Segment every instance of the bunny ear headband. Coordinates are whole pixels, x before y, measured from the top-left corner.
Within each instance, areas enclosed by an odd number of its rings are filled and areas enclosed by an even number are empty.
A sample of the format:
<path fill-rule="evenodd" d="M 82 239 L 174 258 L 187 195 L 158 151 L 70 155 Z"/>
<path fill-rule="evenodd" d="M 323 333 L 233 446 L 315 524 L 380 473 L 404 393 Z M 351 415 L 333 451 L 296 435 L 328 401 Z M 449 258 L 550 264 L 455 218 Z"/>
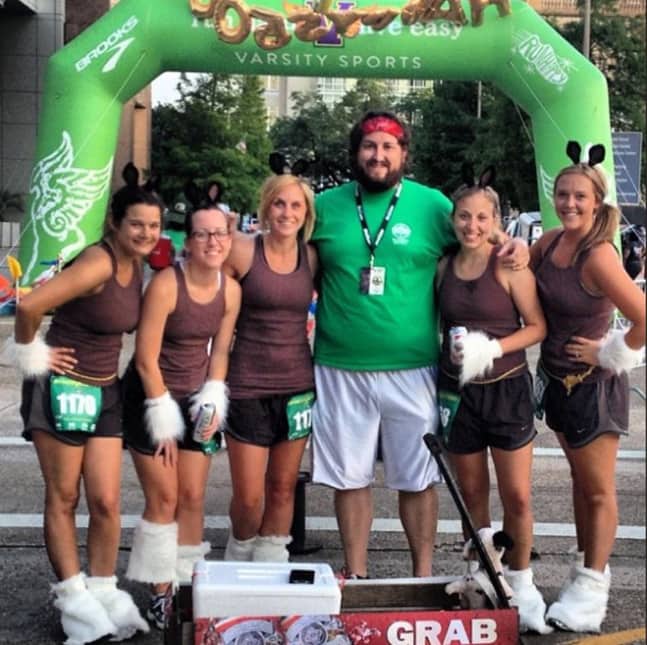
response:
<path fill-rule="evenodd" d="M 272 171 L 278 175 L 287 174 L 291 174 L 295 176 L 303 176 L 307 171 L 311 163 L 304 159 L 298 159 L 291 167 L 287 161 L 286 157 L 282 154 L 277 152 L 272 152 L 269 156 L 269 164 Z"/>
<path fill-rule="evenodd" d="M 567 145 L 566 150 L 567 155 L 574 164 L 584 163 L 590 166 L 594 166 L 603 162 L 605 158 L 605 147 L 601 144 L 597 144 L 590 147 L 588 151 L 588 161 L 582 157 L 582 150 L 580 144 L 572 139 Z"/>
<path fill-rule="evenodd" d="M 138 186 L 139 176 L 139 172 L 135 165 L 131 162 L 128 162 L 124 167 L 122 171 L 122 177 L 128 187 L 132 188 Z"/>
<path fill-rule="evenodd" d="M 161 181 L 161 177 L 158 175 L 151 175 L 148 179 L 143 186 L 146 191 L 158 194 L 160 193 Z"/>
<path fill-rule="evenodd" d="M 199 187 L 194 180 L 188 180 L 184 186 L 184 193 L 187 199 L 191 204 L 194 211 L 211 203 L 206 192 Z"/>
<path fill-rule="evenodd" d="M 491 165 L 485 168 L 477 180 L 475 178 L 473 166 L 470 162 L 463 162 L 461 169 L 462 178 L 465 185 L 469 187 L 474 186 L 481 188 L 491 187 L 495 180 L 496 176 L 495 166 Z"/>

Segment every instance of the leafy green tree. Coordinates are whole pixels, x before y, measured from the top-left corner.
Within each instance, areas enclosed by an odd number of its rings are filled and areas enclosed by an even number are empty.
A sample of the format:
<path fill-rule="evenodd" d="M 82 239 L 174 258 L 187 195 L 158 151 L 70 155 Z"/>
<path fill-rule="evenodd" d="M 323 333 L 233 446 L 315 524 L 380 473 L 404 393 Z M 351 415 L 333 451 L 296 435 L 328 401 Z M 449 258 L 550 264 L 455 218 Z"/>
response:
<path fill-rule="evenodd" d="M 645 133 L 646 119 L 645 97 L 647 93 L 646 40 L 645 17 L 626 17 L 620 15 L 617 0 L 592 0 L 590 43 L 590 59 L 603 73 L 607 79 L 609 93 L 611 126 L 615 131 L 639 131 Z M 583 21 L 574 21 L 562 26 L 556 25 L 556 29 L 576 48 L 581 49 L 583 38 Z M 647 142 L 643 136 L 642 192 L 645 193 L 646 179 Z"/>
<path fill-rule="evenodd" d="M 515 103 L 495 87 L 484 84 L 482 99 L 482 118 L 475 121 L 475 140 L 466 152 L 467 158 L 472 162 L 477 174 L 489 165 L 494 165 L 497 174 L 495 186 L 500 196 L 503 213 L 506 216 L 509 205 L 523 211 L 538 210 L 535 157 L 531 129 L 531 119 Z"/>
<path fill-rule="evenodd" d="M 262 86 L 257 76 L 240 77 L 213 74 L 191 79 L 183 75 L 178 85 L 180 99 L 177 105 L 162 104 L 153 110 L 153 133 L 152 168 L 161 178 L 163 197 L 170 203 L 180 195 L 187 180 L 193 179 L 201 186 L 213 180 L 219 180 L 223 186 L 223 199 L 233 208 L 242 212 L 253 211 L 256 207 L 259 186 L 268 173 L 267 161 L 271 146 L 266 130 L 266 121 Z"/>
<path fill-rule="evenodd" d="M 417 181 L 439 188 L 448 195 L 461 184 L 461 164 L 468 160 L 466 152 L 475 140 L 476 102 L 476 84 L 472 83 L 443 81 L 435 83 L 433 89 L 409 95 L 398 104 L 397 111 L 406 116 L 411 124 L 412 138 L 410 171 Z"/>
<path fill-rule="evenodd" d="M 350 175 L 348 164 L 348 134 L 351 127 L 367 109 L 386 109 L 392 105 L 393 97 L 388 93 L 384 82 L 365 79 L 361 79 L 331 108 L 325 103 L 318 92 L 304 93 L 295 92 L 291 97 L 293 116 L 279 118 L 272 126 L 270 134 L 275 150 L 285 155 L 291 164 L 301 158 L 310 162 L 310 168 L 307 174 L 313 178 L 315 188 L 319 190 L 327 187 L 334 183 L 348 179 Z"/>

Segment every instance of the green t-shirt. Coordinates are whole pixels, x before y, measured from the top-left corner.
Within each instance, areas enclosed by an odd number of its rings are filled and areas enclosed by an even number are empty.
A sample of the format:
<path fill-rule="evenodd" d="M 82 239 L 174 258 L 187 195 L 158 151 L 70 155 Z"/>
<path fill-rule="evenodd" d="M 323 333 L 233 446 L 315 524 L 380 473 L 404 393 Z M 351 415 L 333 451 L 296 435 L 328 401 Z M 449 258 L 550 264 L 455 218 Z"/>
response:
<path fill-rule="evenodd" d="M 362 295 L 359 290 L 360 269 L 369 265 L 369 253 L 358 217 L 354 194 L 356 183 L 352 182 L 324 192 L 316 200 L 317 221 L 312 240 L 318 251 L 322 278 L 316 316 L 315 360 L 317 364 L 343 369 L 373 371 L 411 369 L 436 364 L 439 355 L 438 322 L 434 290 L 434 279 L 438 261 L 446 247 L 455 240 L 449 217 L 452 208 L 450 200 L 439 191 L 405 179 L 401 194 L 382 240 L 375 253 L 375 266 L 386 268 L 384 295 Z M 395 189 L 373 195 L 362 190 L 363 204 L 369 231 L 374 240 Z"/>

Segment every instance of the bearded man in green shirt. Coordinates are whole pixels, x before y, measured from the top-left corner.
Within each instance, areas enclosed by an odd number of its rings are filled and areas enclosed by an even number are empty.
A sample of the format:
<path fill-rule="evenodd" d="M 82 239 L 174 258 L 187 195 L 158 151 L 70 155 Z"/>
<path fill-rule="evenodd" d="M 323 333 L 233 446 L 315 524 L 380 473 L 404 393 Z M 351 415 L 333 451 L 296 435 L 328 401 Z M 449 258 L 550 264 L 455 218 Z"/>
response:
<path fill-rule="evenodd" d="M 317 398 L 313 411 L 313 481 L 335 488 L 335 509 L 346 560 L 341 574 L 349 578 L 368 577 L 368 543 L 373 516 L 372 493 L 378 444 L 382 452 L 385 486 L 398 491 L 400 516 L 411 551 L 414 576 L 430 576 L 437 521 L 437 493 L 435 487 L 441 480 L 436 463 L 422 441 L 423 434 L 437 430 L 436 369 L 439 353 L 438 321 L 433 283 L 438 261 L 455 239 L 450 222 L 452 203 L 441 192 L 404 178 L 410 138 L 405 124 L 391 112 L 368 112 L 353 128 L 350 135 L 350 159 L 356 180 L 321 193 L 316 202 L 317 222 L 311 241 L 319 253 L 320 282 L 314 355 Z M 518 265 L 527 264 L 528 253 L 525 244 L 517 244 L 507 261 Z"/>

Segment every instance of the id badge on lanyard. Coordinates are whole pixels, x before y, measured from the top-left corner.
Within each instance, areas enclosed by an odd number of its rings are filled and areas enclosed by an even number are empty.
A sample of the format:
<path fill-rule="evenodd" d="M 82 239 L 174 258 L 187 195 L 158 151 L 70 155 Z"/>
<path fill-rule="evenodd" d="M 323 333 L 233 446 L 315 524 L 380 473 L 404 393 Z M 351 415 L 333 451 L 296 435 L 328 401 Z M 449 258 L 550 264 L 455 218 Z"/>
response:
<path fill-rule="evenodd" d="M 85 384 L 63 375 L 51 375 L 50 380 L 50 404 L 55 423 L 56 429 L 60 431 L 78 431 L 92 433 L 96 430 L 96 423 L 102 410 L 102 387 Z"/>
<path fill-rule="evenodd" d="M 359 291 L 361 295 L 378 296 L 385 295 L 386 266 L 374 266 L 375 252 L 381 241 L 397 204 L 402 188 L 402 184 L 400 181 L 391 199 L 374 240 L 371 236 L 366 219 L 360 188 L 356 186 L 355 196 L 357 212 L 364 239 L 369 252 L 369 266 L 360 268 L 359 281 Z"/>

